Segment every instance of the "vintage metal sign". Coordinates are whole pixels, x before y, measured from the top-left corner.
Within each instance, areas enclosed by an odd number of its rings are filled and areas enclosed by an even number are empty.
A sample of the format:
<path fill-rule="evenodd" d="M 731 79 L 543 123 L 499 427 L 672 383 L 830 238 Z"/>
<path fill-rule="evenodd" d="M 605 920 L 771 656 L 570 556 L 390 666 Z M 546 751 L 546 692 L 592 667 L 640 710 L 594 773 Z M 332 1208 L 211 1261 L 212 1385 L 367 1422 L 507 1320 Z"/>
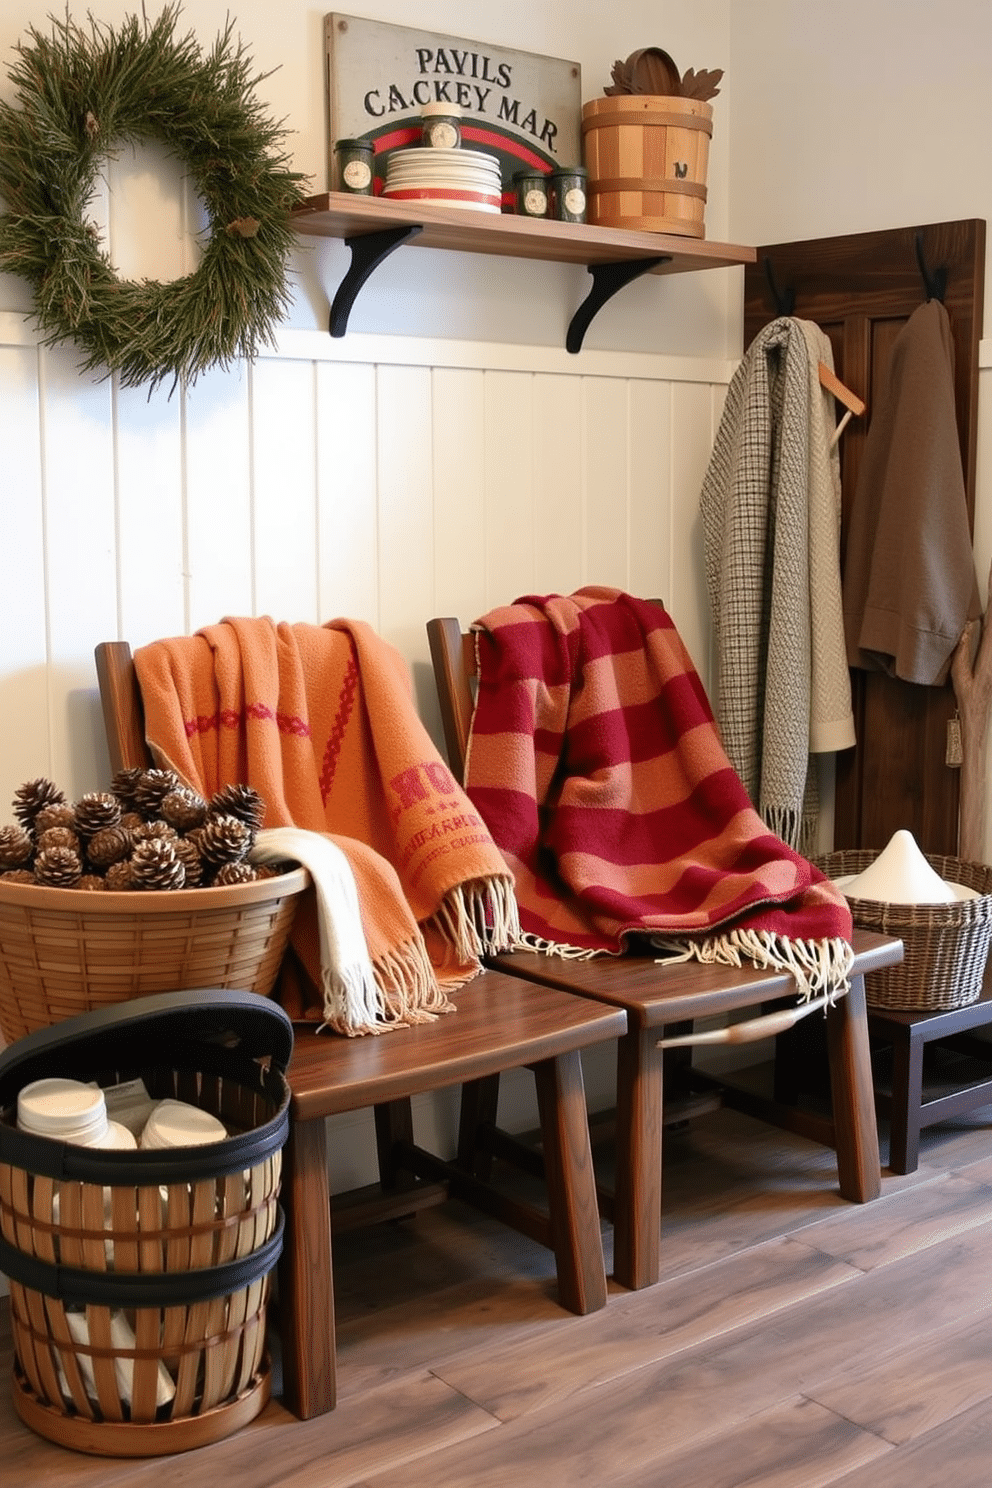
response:
<path fill-rule="evenodd" d="M 544 170 L 577 164 L 581 161 L 581 72 L 576 63 L 333 12 L 325 17 L 331 146 L 338 138 L 368 138 L 375 142 L 376 189 L 380 191 L 389 151 L 420 143 L 420 111 L 426 103 L 450 103 L 462 112 L 462 146 L 496 155 L 501 162 L 505 200 L 509 199 L 513 172 L 528 167 Z"/>

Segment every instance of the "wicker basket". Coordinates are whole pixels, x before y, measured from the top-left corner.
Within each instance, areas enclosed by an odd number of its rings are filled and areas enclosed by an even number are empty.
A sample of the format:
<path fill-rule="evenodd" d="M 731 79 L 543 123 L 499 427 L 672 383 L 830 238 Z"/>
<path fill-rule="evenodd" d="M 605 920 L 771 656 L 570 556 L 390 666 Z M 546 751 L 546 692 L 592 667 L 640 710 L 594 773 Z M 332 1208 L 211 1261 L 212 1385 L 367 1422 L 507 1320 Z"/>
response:
<path fill-rule="evenodd" d="M 76 1015 L 144 995 L 186 988 L 217 987 L 251 991 L 265 997 L 272 990 L 285 949 L 300 895 L 310 882 L 306 869 L 300 869 L 245 885 L 158 892 L 90 892 L 0 881 L 0 1032 L 7 1044 L 38 1029 Z"/>
<path fill-rule="evenodd" d="M 977 890 L 979 898 L 934 905 L 905 904 L 848 898 L 855 926 L 902 939 L 905 957 L 901 963 L 869 974 L 866 978 L 866 1000 L 870 1006 L 911 1010 L 946 1010 L 970 1005 L 980 997 L 992 933 L 992 867 L 948 856 L 925 854 L 926 860 L 942 879 Z M 873 850 L 845 850 L 817 859 L 815 864 L 830 880 L 858 874 L 867 869 L 879 854 Z"/>
<path fill-rule="evenodd" d="M 277 1203 L 290 1097 L 284 1073 L 292 1047 L 292 1025 L 276 1004 L 244 994 L 186 992 L 139 1003 L 74 1019 L 26 1039 L 0 1056 L 0 1264 L 10 1278 L 15 1410 L 30 1428 L 65 1447 L 106 1456 L 145 1456 L 189 1450 L 228 1435 L 261 1412 L 271 1393 L 265 1334 L 270 1275 L 282 1246 L 282 1217 Z M 151 1095 L 190 1101 L 220 1117 L 229 1138 L 205 1147 L 131 1152 L 78 1147 L 16 1130 L 16 1090 L 51 1072 L 96 1078 L 103 1086 L 141 1076 Z M 215 1038 L 233 1028 L 247 1036 L 233 1049 Z"/>

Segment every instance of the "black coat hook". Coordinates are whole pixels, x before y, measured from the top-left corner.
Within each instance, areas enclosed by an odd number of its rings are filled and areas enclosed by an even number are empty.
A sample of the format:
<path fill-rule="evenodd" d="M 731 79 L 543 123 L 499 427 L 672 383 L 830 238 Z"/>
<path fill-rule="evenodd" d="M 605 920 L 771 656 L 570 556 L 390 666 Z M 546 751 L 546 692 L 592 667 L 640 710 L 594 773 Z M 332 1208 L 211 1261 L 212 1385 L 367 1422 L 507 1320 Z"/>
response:
<path fill-rule="evenodd" d="M 942 304 L 946 295 L 948 271 L 945 265 L 933 271 L 928 268 L 924 253 L 922 232 L 918 232 L 915 237 L 915 248 L 917 261 L 924 284 L 927 300 L 938 299 Z"/>
<path fill-rule="evenodd" d="M 794 313 L 795 301 L 795 291 L 790 288 L 780 290 L 775 279 L 770 258 L 766 256 L 763 260 L 763 266 L 771 295 L 779 316 L 790 316 Z"/>

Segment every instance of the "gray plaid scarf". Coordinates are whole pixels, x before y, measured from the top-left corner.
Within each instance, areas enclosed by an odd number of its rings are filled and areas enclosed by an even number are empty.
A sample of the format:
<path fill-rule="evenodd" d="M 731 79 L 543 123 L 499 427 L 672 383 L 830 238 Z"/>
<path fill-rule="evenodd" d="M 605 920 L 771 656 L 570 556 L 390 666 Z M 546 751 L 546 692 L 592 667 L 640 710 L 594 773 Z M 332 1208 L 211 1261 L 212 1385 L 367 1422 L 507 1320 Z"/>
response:
<path fill-rule="evenodd" d="M 719 667 L 716 711 L 725 749 L 764 821 L 789 845 L 808 856 L 814 850 L 818 805 L 810 748 L 840 748 L 853 743 L 849 679 L 844 656 L 839 573 L 839 470 L 830 444 L 832 404 L 819 386 L 817 361 L 832 363 L 829 341 L 813 323 L 780 317 L 757 334 L 731 381 L 701 496 L 705 568 Z M 824 742 L 813 743 L 818 710 L 825 717 Z"/>

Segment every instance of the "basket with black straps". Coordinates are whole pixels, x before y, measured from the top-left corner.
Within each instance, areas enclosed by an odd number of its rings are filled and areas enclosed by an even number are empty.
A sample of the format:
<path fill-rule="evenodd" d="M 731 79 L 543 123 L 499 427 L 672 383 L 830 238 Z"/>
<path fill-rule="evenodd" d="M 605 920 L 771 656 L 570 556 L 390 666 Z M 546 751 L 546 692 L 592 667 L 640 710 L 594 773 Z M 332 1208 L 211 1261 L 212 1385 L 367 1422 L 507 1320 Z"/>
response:
<path fill-rule="evenodd" d="M 251 993 L 201 989 L 153 996 L 72 1018 L 23 1038 L 0 1054 L 0 1270 L 10 1278 L 15 1408 L 28 1427 L 68 1448 L 113 1456 L 145 1456 L 186 1450 L 226 1437 L 256 1416 L 270 1397 L 270 1371 L 264 1336 L 270 1277 L 282 1247 L 282 1217 L 278 1202 L 282 1149 L 289 1131 L 289 1094 L 285 1076 L 293 1045 L 292 1025 L 278 1004 Z M 134 1151 L 83 1147 L 16 1129 L 16 1102 L 22 1087 L 51 1075 L 95 1082 L 104 1087 L 141 1079 L 153 1099 L 170 1098 L 197 1106 L 222 1120 L 229 1136 L 210 1145 Z"/>

